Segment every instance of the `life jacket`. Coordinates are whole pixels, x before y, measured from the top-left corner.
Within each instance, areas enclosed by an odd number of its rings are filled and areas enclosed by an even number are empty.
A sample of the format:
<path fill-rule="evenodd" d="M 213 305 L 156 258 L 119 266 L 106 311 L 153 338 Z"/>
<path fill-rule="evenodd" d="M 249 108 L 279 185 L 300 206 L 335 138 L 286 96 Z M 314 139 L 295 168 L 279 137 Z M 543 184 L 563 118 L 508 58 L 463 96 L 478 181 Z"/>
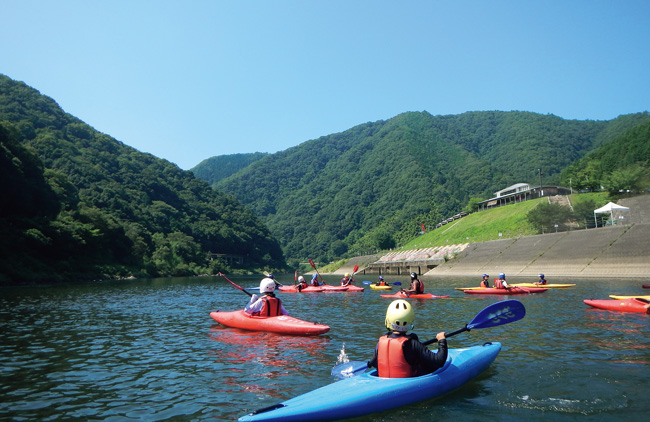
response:
<path fill-rule="evenodd" d="M 415 289 L 415 294 L 423 294 L 424 292 L 424 286 L 421 280 L 417 279 L 411 282 L 411 289 Z"/>
<path fill-rule="evenodd" d="M 481 280 L 480 285 L 480 287 L 485 288 L 489 288 L 489 282 L 486 280 Z"/>
<path fill-rule="evenodd" d="M 409 364 L 406 360 L 402 349 L 403 345 L 409 338 L 404 336 L 392 338 L 388 335 L 380 337 L 377 348 L 377 358 L 378 376 L 392 378 L 404 378 L 417 376 L 417 368 Z"/>
<path fill-rule="evenodd" d="M 496 278 L 498 279 L 494 279 L 494 288 L 500 289 L 504 289 L 505 288 L 502 283 L 503 280 Z"/>
<path fill-rule="evenodd" d="M 257 316 L 266 316 L 268 317 L 281 315 L 281 300 L 274 296 L 265 295 L 265 296 L 261 298 L 263 300 L 263 304 L 262 309 L 258 312 L 253 313 L 252 315 Z"/>
<path fill-rule="evenodd" d="M 538 284 L 542 285 L 546 285 L 547 284 L 547 280 L 543 279 L 540 279 L 538 282 Z"/>

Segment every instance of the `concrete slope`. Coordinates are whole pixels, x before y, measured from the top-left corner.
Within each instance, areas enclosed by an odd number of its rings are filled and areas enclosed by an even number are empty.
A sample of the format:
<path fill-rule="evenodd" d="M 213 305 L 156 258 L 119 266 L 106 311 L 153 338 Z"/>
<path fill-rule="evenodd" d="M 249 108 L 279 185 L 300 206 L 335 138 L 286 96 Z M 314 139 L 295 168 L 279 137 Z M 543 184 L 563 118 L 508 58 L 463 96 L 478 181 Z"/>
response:
<path fill-rule="evenodd" d="M 439 266 L 426 273 L 428 275 L 456 275 L 479 276 L 484 273 L 495 275 L 501 272 L 514 276 L 535 276 L 542 272 L 548 277 L 558 276 L 581 277 L 604 277 L 608 276 L 625 277 L 650 277 L 650 224 L 637 224 L 635 225 L 607 227 L 587 230 L 580 230 L 525 237 L 516 239 L 493 241 L 473 244 L 455 259 Z"/>

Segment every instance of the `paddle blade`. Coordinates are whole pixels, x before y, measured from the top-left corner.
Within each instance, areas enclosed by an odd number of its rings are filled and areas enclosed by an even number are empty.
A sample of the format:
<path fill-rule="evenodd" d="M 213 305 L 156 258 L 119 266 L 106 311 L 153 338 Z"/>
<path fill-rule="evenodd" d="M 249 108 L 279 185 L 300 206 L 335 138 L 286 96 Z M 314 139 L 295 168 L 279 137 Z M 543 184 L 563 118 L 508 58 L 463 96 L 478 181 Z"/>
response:
<path fill-rule="evenodd" d="M 363 281 L 362 284 L 366 285 L 370 285 L 372 283 L 369 281 Z"/>
<path fill-rule="evenodd" d="M 358 271 L 359 267 L 360 266 L 356 265 L 355 266 L 353 269 L 353 273 L 356 273 Z"/>
<path fill-rule="evenodd" d="M 308 261 L 313 268 L 316 269 L 316 267 L 314 262 L 311 258 L 309 259 L 308 260 Z"/>
<path fill-rule="evenodd" d="M 339 379 L 343 379 L 358 375 L 364 372 L 367 368 L 367 363 L 360 361 L 352 361 L 340 364 L 333 367 L 331 371 L 331 375 Z"/>
<path fill-rule="evenodd" d="M 399 282 L 393 282 L 392 285 L 399 286 L 403 285 L 402 284 L 402 283 L 398 281 Z"/>
<path fill-rule="evenodd" d="M 506 300 L 488 306 L 478 313 L 474 318 L 467 326 L 468 330 L 475 329 L 482 329 L 506 324 L 520 320 L 525 316 L 526 312 L 524 305 L 520 302 L 516 300 Z"/>

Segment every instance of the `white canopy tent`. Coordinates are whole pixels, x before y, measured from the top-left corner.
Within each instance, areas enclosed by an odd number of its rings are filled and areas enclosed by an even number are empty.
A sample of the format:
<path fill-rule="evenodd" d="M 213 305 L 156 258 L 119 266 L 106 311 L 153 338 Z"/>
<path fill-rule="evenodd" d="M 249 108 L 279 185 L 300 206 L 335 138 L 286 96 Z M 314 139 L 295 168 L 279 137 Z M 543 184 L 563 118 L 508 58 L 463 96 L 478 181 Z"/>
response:
<path fill-rule="evenodd" d="M 624 212 L 628 212 L 631 210 L 627 207 L 621 206 L 614 203 L 610 202 L 602 207 L 598 209 L 594 210 L 594 219 L 597 226 L 596 214 L 610 213 L 610 221 L 614 221 L 615 212 L 622 219 L 625 217 L 620 214 Z"/>

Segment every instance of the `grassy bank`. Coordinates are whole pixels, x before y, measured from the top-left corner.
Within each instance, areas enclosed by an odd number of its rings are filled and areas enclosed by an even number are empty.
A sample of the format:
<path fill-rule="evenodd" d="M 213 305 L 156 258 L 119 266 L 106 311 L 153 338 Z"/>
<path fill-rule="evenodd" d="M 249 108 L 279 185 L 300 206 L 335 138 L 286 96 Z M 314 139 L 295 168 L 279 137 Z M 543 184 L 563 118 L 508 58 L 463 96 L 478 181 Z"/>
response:
<path fill-rule="evenodd" d="M 417 237 L 404 245 L 401 249 L 406 250 L 455 244 L 471 243 L 538 234 L 536 230 L 529 224 L 526 217 L 529 211 L 541 203 L 547 202 L 547 198 L 536 199 L 473 213 L 467 216 Z M 570 195 L 570 200 L 574 206 L 582 202 L 592 200 L 598 204 L 605 204 L 608 200 L 608 195 L 605 191 L 598 193 L 576 194 Z"/>

